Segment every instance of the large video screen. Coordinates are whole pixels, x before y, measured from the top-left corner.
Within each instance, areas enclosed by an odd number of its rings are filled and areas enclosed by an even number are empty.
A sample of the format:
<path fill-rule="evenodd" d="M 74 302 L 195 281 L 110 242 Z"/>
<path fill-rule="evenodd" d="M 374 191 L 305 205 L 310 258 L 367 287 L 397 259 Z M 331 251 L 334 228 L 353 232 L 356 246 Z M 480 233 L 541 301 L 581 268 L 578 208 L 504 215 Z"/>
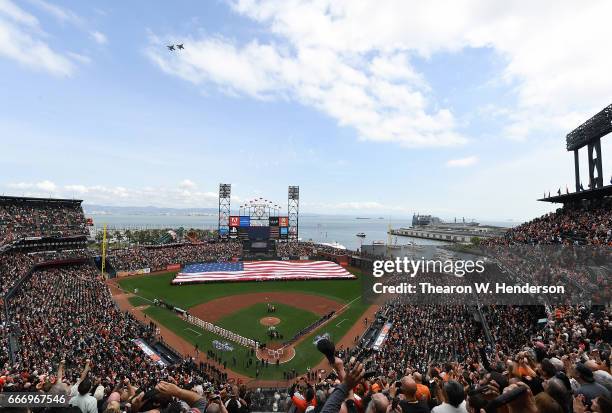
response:
<path fill-rule="evenodd" d="M 268 226 L 253 225 L 253 223 L 250 216 L 241 216 L 235 215 L 229 217 L 229 235 L 231 238 L 252 239 L 272 239 L 276 240 L 281 239 L 287 239 L 289 231 L 288 230 L 288 216 L 274 216 L 268 218 Z"/>

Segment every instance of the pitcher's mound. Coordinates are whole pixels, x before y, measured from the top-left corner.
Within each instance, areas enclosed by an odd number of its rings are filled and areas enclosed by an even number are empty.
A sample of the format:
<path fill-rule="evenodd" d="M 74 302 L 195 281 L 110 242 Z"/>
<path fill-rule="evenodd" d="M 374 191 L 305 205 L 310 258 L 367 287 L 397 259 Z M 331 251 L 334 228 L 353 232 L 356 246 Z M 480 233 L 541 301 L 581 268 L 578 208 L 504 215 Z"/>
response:
<path fill-rule="evenodd" d="M 281 320 L 279 318 L 275 317 L 264 317 L 259 320 L 261 324 L 268 327 L 270 326 L 274 326 L 280 323 Z"/>

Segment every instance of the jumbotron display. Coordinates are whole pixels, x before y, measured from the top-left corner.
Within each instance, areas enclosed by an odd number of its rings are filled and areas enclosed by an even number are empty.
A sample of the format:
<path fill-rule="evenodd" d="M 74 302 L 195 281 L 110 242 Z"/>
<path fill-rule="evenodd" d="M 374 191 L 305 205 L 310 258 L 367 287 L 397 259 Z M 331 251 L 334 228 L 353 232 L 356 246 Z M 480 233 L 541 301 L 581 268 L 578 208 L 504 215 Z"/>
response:
<path fill-rule="evenodd" d="M 268 218 L 268 225 L 264 226 L 256 225 L 251 225 L 251 216 L 229 216 L 229 237 L 235 239 L 237 238 L 241 240 L 265 240 L 269 239 L 276 240 L 286 240 L 288 237 L 288 217 L 284 216 L 276 216 Z"/>

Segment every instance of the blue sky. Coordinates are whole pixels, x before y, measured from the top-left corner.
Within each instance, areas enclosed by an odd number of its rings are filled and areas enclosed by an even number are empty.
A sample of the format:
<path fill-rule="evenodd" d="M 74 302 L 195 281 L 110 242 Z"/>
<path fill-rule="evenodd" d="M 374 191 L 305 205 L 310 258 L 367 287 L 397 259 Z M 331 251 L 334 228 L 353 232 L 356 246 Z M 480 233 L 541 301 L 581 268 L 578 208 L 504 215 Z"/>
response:
<path fill-rule="evenodd" d="M 529 219 L 552 209 L 534 200 L 573 183 L 573 157 L 564 150 L 564 135 L 610 102 L 612 56 L 601 53 L 612 31 L 605 17 L 612 14 L 611 2 L 593 1 L 578 10 L 575 2 L 514 2 L 510 4 L 473 1 L 433 2 L 379 1 L 177 1 L 92 2 L 33 0 L 0 0 L 0 139 L 2 143 L 0 194 L 74 197 L 105 205 L 214 206 L 219 182 L 233 183 L 235 205 L 258 195 L 285 204 L 287 185 L 301 185 L 302 211 L 404 216 L 417 212 L 488 219 Z M 604 181 L 609 181 L 611 145 L 604 139 Z M 185 43 L 184 51 L 168 52 L 166 44 Z M 586 172 L 586 154 L 582 157 L 583 176 Z"/>

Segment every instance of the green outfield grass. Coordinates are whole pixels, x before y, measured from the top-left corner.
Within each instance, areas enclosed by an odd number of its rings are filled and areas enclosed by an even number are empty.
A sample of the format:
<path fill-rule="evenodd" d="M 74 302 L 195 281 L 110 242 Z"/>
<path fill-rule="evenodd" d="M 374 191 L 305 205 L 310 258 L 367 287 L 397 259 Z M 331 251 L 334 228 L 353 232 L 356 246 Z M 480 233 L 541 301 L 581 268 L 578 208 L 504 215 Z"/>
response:
<path fill-rule="evenodd" d="M 176 273 L 171 272 L 163 274 L 138 277 L 129 277 L 118 281 L 125 291 L 134 292 L 134 289 L 138 289 L 137 295 L 150 299 L 159 298 L 175 306 L 186 309 L 201 303 L 225 296 L 257 292 L 275 292 L 280 291 L 297 292 L 320 295 L 342 302 L 347 302 L 361 295 L 361 283 L 357 280 L 324 280 L 302 281 L 278 281 L 197 284 L 175 286 L 170 284 Z"/>
<path fill-rule="evenodd" d="M 159 275 L 126 278 L 118 281 L 122 289 L 139 295 L 130 299 L 131 305 L 151 304 L 146 300 L 161 299 L 180 308 L 186 309 L 202 303 L 222 297 L 257 292 L 297 292 L 323 296 L 345 304 L 350 303 L 344 312 L 330 322 L 311 333 L 296 346 L 296 355 L 292 360 L 277 367 L 273 364 L 261 371 L 259 379 L 281 379 L 284 371 L 295 370 L 302 373 L 309 367 L 313 367 L 322 360 L 322 356 L 313 344 L 314 337 L 327 333 L 336 341 L 342 338 L 368 307 L 361 300 L 361 285 L 359 280 L 287 281 L 205 284 L 173 286 L 170 283 L 176 273 L 167 273 Z M 208 350 L 214 350 L 212 340 L 228 341 L 212 333 L 205 331 L 182 320 L 175 312 L 159 307 L 152 306 L 143 311 L 152 319 L 165 326 L 190 343 L 196 345 L 204 353 Z M 266 328 L 259 323 L 259 319 L 267 315 L 265 302 L 239 310 L 216 323 L 246 337 L 254 337 L 269 342 L 265 334 Z M 287 339 L 304 327 L 315 321 L 319 317 L 313 313 L 290 306 L 277 304 L 278 313 L 268 315 L 281 318 L 281 323 L 277 326 Z M 246 368 L 246 362 L 250 356 L 248 349 L 235 343 L 230 343 L 235 350 L 224 355 L 228 368 L 245 375 L 255 378 L 255 367 Z"/>
<path fill-rule="evenodd" d="M 254 339 L 261 342 L 272 342 L 267 335 L 268 327 L 263 326 L 260 322 L 260 319 L 267 316 L 278 317 L 281 321 L 276 327 L 277 331 L 284 335 L 284 340 L 291 338 L 302 328 L 313 323 L 320 318 L 317 314 L 290 306 L 276 303 L 270 303 L 275 306 L 277 311 L 274 313 L 266 313 L 267 303 L 259 303 L 252 306 L 241 309 L 217 321 L 216 324 L 229 330 L 238 332 L 245 337 Z"/>

